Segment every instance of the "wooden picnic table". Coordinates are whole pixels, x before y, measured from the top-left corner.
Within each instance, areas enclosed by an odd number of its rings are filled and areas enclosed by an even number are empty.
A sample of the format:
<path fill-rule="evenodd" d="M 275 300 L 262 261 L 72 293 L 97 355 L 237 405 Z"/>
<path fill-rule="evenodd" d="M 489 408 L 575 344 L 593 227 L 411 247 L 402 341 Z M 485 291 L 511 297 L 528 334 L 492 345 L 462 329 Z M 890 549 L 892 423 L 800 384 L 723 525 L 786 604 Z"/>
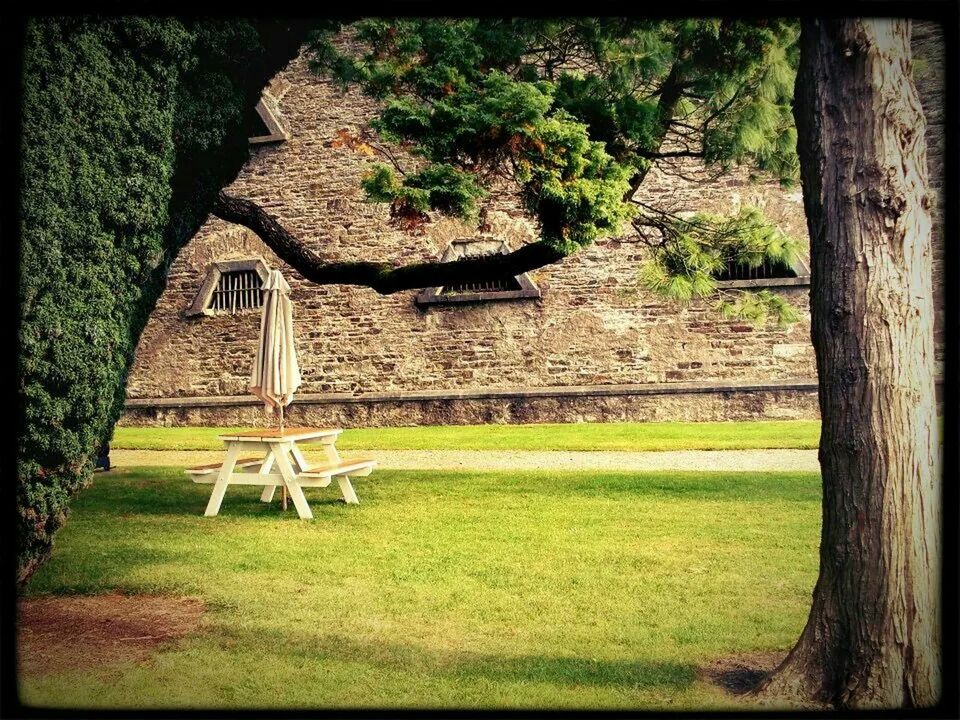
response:
<path fill-rule="evenodd" d="M 342 460 L 334 443 L 343 430 L 334 428 L 285 428 L 253 430 L 218 436 L 225 443 L 226 455 L 223 462 L 190 468 L 185 471 L 197 483 L 213 483 L 213 489 L 205 512 L 206 516 L 217 516 L 227 488 L 230 484 L 264 486 L 260 501 L 270 503 L 278 487 L 286 487 L 300 518 L 310 520 L 313 516 L 303 492 L 303 487 L 327 487 L 336 477 L 345 502 L 352 504 L 360 503 L 348 476 L 362 477 L 370 474 L 377 462 L 367 458 Z M 311 466 L 303 455 L 300 444 L 321 443 L 326 457 L 321 465 Z M 241 453 L 251 451 L 258 452 L 257 456 L 241 458 Z"/>

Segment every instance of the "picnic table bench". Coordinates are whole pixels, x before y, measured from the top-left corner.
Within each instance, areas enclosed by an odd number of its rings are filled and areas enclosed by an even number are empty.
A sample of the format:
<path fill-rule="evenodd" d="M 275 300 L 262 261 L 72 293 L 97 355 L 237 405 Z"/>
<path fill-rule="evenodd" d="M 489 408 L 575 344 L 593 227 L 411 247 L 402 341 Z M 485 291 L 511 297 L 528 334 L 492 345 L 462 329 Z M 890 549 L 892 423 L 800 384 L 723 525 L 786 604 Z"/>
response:
<path fill-rule="evenodd" d="M 227 488 L 230 484 L 264 486 L 260 501 L 270 503 L 278 487 L 286 487 L 300 518 L 310 520 L 313 516 L 302 489 L 306 487 L 327 487 L 336 477 L 345 502 L 355 505 L 359 502 L 349 476 L 364 477 L 371 473 L 377 462 L 369 458 L 341 459 L 334 443 L 343 430 L 334 428 L 285 428 L 253 430 L 219 436 L 226 448 L 226 457 L 222 463 L 212 463 L 189 468 L 185 471 L 195 482 L 213 484 L 213 490 L 205 511 L 206 516 L 217 516 Z M 325 456 L 323 464 L 310 466 L 298 444 L 322 443 Z M 239 457 L 244 452 L 259 452 L 256 456 Z"/>

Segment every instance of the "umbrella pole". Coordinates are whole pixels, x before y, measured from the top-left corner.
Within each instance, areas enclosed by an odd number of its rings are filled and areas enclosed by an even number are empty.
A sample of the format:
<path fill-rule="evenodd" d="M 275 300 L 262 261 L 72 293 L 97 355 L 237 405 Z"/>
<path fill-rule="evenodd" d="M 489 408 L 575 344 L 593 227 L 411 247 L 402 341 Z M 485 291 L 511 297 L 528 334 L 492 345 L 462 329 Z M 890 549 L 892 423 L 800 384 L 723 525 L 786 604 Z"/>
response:
<path fill-rule="evenodd" d="M 282 507 L 283 511 L 287 511 L 287 488 L 285 483 L 282 488 Z M 279 409 L 280 413 L 280 418 L 279 427 L 281 436 L 283 432 L 284 416 L 283 409 L 284 411 L 283 405 L 280 405 Z"/>

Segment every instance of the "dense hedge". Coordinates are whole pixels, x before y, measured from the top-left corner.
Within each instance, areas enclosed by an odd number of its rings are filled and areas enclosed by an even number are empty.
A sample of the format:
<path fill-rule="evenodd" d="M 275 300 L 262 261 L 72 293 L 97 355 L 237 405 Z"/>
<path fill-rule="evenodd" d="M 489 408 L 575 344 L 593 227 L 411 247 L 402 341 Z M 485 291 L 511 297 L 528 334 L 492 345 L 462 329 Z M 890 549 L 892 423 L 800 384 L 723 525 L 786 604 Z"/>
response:
<path fill-rule="evenodd" d="M 123 405 L 125 381 L 138 338 L 161 291 L 169 263 L 203 221 L 217 191 L 233 179 L 248 155 L 243 122 L 267 80 L 295 54 L 305 36 L 305 27 L 295 23 L 233 21 L 189 22 L 168 18 L 48 18 L 29 21 L 24 32 L 20 215 L 20 432 L 18 440 L 19 582 L 25 582 L 49 553 L 54 532 L 66 521 L 68 499 L 91 479 L 93 451 L 109 438 Z"/>

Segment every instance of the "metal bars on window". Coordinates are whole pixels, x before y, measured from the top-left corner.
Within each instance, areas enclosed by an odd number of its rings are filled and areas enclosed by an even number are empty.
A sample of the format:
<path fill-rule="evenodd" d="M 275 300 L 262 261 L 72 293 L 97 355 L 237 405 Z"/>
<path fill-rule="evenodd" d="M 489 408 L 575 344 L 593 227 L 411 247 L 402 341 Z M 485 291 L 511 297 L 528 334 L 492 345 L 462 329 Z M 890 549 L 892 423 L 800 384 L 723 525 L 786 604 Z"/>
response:
<path fill-rule="evenodd" d="M 215 312 L 232 313 L 248 309 L 259 309 L 262 305 L 262 281 L 259 274 L 254 270 L 223 272 L 220 276 L 217 286 L 211 297 L 209 308 Z"/>
<path fill-rule="evenodd" d="M 441 290 L 441 294 L 446 295 L 473 293 L 485 293 L 504 292 L 520 290 L 522 285 L 513 277 L 510 278 L 445 286 Z"/>
<path fill-rule="evenodd" d="M 780 262 L 775 262 L 765 259 L 762 264 L 756 267 L 751 267 L 746 264 L 740 264 L 734 261 L 729 261 L 724 271 L 717 274 L 716 279 L 720 281 L 751 280 L 786 278 L 797 278 L 797 272 L 790 266 Z"/>

